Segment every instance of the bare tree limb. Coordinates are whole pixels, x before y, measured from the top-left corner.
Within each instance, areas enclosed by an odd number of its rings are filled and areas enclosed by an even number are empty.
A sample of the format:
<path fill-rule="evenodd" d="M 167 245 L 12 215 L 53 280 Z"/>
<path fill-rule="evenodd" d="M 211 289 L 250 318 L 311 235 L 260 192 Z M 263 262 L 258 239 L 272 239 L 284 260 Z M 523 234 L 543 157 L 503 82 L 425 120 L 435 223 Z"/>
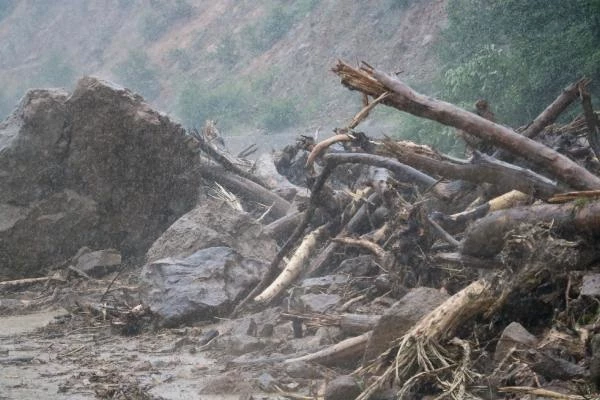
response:
<path fill-rule="evenodd" d="M 600 188 L 600 179 L 568 158 L 545 146 L 515 132 L 510 128 L 494 123 L 479 116 L 448 103 L 425 96 L 417 92 L 396 78 L 370 67 L 364 67 L 360 71 L 340 61 L 333 70 L 342 78 L 342 83 L 350 89 L 357 90 L 375 97 L 379 96 L 387 91 L 392 92 L 381 103 L 418 116 L 429 119 L 457 128 L 491 143 L 496 146 L 507 150 L 530 161 L 539 167 L 552 173 L 557 179 L 574 188 L 583 190 Z"/>

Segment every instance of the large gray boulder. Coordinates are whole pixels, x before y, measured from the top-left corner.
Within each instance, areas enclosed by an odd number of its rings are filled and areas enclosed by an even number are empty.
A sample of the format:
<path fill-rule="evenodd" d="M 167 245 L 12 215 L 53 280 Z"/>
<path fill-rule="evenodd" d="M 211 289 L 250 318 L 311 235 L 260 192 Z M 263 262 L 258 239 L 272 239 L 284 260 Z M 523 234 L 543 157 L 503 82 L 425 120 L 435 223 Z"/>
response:
<path fill-rule="evenodd" d="M 226 246 L 235 250 L 244 257 L 269 261 L 273 259 L 277 252 L 277 243 L 263 231 L 265 227 L 248 214 L 232 209 L 226 202 L 214 200 L 209 198 L 181 217 L 174 223 L 156 240 L 148 251 L 146 258 L 147 262 L 169 257 L 186 257 L 201 249 L 212 247 Z"/>
<path fill-rule="evenodd" d="M 261 261 L 244 257 L 229 247 L 212 247 L 199 250 L 184 258 L 166 258 L 152 262 L 144 266 L 141 276 L 142 300 L 158 318 L 158 325 L 168 327 L 184 324 L 188 325 L 198 321 L 207 320 L 228 314 L 236 302 L 254 286 L 259 282 L 268 265 Z"/>
<path fill-rule="evenodd" d="M 90 77 L 81 78 L 72 95 L 60 90 L 31 90 L 24 97 L 13 114 L 0 125 L 0 279 L 28 276 L 49 265 L 73 256 L 79 247 L 86 246 L 92 249 L 115 248 L 126 258 L 143 256 L 155 239 L 177 219 L 195 205 L 198 196 L 199 174 L 194 172 L 195 150 L 191 147 L 182 127 L 149 107 L 141 97 L 111 83 Z M 62 199 L 77 203 L 76 207 L 57 203 Z"/>

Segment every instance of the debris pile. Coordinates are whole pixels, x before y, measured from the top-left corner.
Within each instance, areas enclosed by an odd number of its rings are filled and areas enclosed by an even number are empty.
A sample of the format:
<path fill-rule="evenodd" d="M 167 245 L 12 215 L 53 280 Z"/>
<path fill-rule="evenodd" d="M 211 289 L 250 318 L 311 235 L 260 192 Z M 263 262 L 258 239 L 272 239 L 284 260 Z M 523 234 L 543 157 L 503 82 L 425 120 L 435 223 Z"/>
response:
<path fill-rule="evenodd" d="M 176 173 L 201 180 L 197 206 L 181 207 L 162 222 L 174 222 L 153 238 L 144 262 L 123 273 L 120 255 L 123 241 L 77 242 L 77 246 L 89 246 L 54 265 L 52 277 L 0 282 L 0 290 L 18 292 L 22 286 L 42 285 L 59 292 L 69 286 L 96 288 L 67 303 L 72 314 L 86 314 L 86 323 L 97 327 L 109 320 L 113 335 L 154 335 L 155 328 L 181 338 L 159 350 L 171 353 L 187 351 L 186 359 L 209 355 L 222 363 L 212 380 L 202 387 L 201 394 L 254 393 L 268 397 L 344 399 L 395 398 L 530 398 L 584 399 L 597 397 L 600 383 L 600 273 L 597 241 L 600 230 L 600 121 L 586 89 L 590 82 L 583 79 L 566 88 L 532 123 L 517 130 L 497 123 L 487 101 L 479 100 L 473 113 L 421 94 L 392 76 L 364 64 L 358 69 L 340 61 L 334 68 L 343 85 L 362 94 L 365 106 L 349 123 L 324 140 L 305 136 L 276 154 L 260 156 L 255 163 L 245 159 L 251 148 L 236 156 L 229 153 L 213 121 L 182 139 L 186 158 L 192 148 L 196 158 L 192 165 L 179 166 Z M 356 129 L 374 107 L 384 105 L 456 128 L 456 136 L 467 143 L 469 159 L 459 159 L 418 143 L 385 138 L 376 140 Z M 584 113 L 565 126 L 556 123 L 557 117 L 580 99 Z M 68 196 L 75 205 L 89 201 L 67 187 L 59 196 Z M 87 180 L 76 179 L 66 163 L 60 176 L 85 186 Z M 85 192 L 98 208 L 107 206 L 103 200 L 91 188 Z M 120 220 L 109 226 L 115 232 L 127 224 L 127 214 L 119 213 Z M 135 390 L 153 390 L 140 380 L 126 380 Z M 55 100 L 66 107 L 78 99 L 73 97 Z M 92 219 L 90 231 L 105 226 Z M 169 204 L 177 204 L 177 196 L 168 196 Z M 66 149 L 66 160 L 77 160 Z M 157 116 L 156 124 L 169 124 Z"/>

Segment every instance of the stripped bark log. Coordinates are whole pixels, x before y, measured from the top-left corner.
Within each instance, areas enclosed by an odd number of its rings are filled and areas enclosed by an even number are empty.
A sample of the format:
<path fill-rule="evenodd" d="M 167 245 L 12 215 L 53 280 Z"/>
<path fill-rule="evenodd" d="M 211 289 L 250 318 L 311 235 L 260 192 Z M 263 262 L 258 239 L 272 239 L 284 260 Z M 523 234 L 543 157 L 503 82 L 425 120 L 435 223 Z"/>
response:
<path fill-rule="evenodd" d="M 358 228 L 367 218 L 367 210 L 368 204 L 376 202 L 379 196 L 379 193 L 373 193 L 368 197 L 366 204 L 363 204 L 358 210 L 350 219 L 348 223 L 342 229 L 337 237 L 342 237 L 355 232 Z M 340 244 L 332 240 L 311 263 L 307 270 L 306 276 L 313 276 L 317 273 L 320 272 L 340 246 Z"/>
<path fill-rule="evenodd" d="M 600 179 L 561 154 L 545 146 L 515 132 L 511 129 L 493 122 L 448 103 L 431 98 L 418 93 L 399 80 L 373 68 L 366 66 L 359 70 L 339 61 L 333 71 L 342 78 L 342 84 L 353 90 L 358 90 L 374 97 L 379 96 L 388 91 L 392 93 L 381 102 L 387 105 L 409 113 L 455 127 L 489 142 L 496 146 L 507 150 L 530 161 L 539 167 L 552 173 L 557 179 L 574 188 L 583 190 L 600 188 Z"/>
<path fill-rule="evenodd" d="M 232 313 L 233 316 L 237 315 L 247 304 L 252 299 L 272 282 L 278 274 L 278 267 L 282 260 L 289 252 L 303 234 L 318 207 L 320 192 L 333 169 L 333 165 L 327 163 L 321 173 L 316 180 L 312 188 L 310 200 L 308 208 L 304 212 L 302 221 L 296 228 L 290 237 L 279 251 L 269 266 L 267 271 L 259 283 L 234 309 Z"/>
<path fill-rule="evenodd" d="M 313 362 L 325 365 L 335 365 L 339 367 L 347 362 L 352 363 L 361 358 L 366 346 L 372 331 L 370 331 L 361 335 L 344 340 L 317 352 L 298 357 L 285 360 L 284 363 L 292 363 L 302 361 L 309 362 Z"/>
<path fill-rule="evenodd" d="M 326 225 L 323 225 L 304 237 L 303 241 L 289 261 L 287 265 L 278 276 L 264 291 L 254 298 L 255 302 L 269 303 L 291 284 L 302 272 L 303 268 L 315 247 L 318 245 L 321 238 L 326 231 Z"/>
<path fill-rule="evenodd" d="M 472 283 L 451 297 L 430 313 L 425 316 L 403 336 L 393 343 L 390 348 L 398 347 L 395 360 L 391 366 L 387 366 L 383 374 L 378 377 L 375 382 L 365 389 L 356 400 L 367 400 L 378 390 L 391 379 L 395 378 L 398 385 L 402 387 L 408 380 L 417 375 L 423 370 L 430 371 L 442 364 L 449 364 L 448 360 L 435 360 L 426 358 L 425 354 L 437 354 L 441 356 L 437 343 L 451 338 L 459 327 L 476 315 L 484 312 L 494 301 L 496 292 L 490 280 L 483 278 Z M 379 370 L 383 365 L 386 354 L 385 353 L 367 369 L 373 371 Z"/>

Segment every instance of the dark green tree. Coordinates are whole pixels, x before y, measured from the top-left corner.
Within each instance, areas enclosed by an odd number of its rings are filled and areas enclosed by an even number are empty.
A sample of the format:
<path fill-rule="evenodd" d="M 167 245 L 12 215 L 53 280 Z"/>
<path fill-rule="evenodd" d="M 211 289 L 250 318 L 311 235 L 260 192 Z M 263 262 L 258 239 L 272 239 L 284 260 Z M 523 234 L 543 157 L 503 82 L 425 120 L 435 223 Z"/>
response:
<path fill-rule="evenodd" d="M 559 94 L 563 87 L 583 76 L 588 76 L 600 84 L 600 0 L 450 0 L 447 7 L 449 23 L 438 46 L 439 57 L 444 65 L 440 80 L 443 94 L 448 100 L 465 104 L 473 104 L 479 97 L 488 99 L 502 122 L 512 125 L 519 125 L 531 119 Z"/>

